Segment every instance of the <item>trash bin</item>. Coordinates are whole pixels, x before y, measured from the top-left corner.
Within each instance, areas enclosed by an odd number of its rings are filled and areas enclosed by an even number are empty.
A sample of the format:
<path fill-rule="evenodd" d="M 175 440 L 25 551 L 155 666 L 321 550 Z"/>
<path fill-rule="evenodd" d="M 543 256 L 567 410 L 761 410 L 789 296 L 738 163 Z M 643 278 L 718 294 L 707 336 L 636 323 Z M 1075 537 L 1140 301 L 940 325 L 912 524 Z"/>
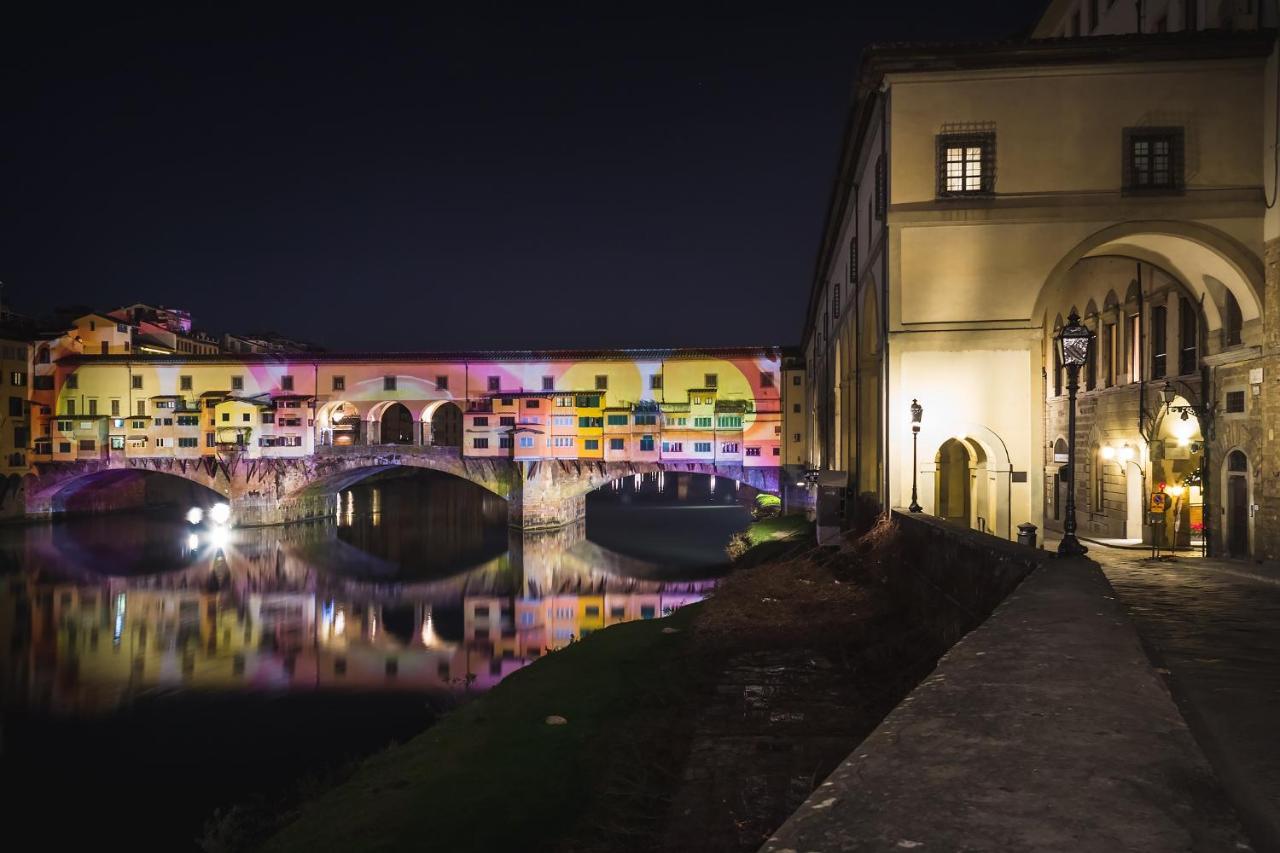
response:
<path fill-rule="evenodd" d="M 1017 540 L 1018 544 L 1024 545 L 1035 548 L 1037 541 L 1037 526 L 1029 522 L 1026 522 L 1018 525 L 1018 531 Z"/>

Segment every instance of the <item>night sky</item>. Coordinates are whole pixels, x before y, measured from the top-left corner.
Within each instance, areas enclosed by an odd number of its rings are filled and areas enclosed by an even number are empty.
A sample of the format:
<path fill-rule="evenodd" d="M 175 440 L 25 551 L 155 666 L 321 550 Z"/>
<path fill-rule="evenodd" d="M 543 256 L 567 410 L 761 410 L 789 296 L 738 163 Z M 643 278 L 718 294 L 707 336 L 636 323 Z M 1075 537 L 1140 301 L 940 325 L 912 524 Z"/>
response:
<path fill-rule="evenodd" d="M 338 350 L 759 344 L 796 342 L 859 48 L 869 41 L 1010 37 L 1032 24 L 1044 0 L 984 4 L 931 2 L 872 4 L 852 1 L 830 6 L 726 4 L 464 4 L 466 9 L 297 14 L 230 5 L 155 14 L 112 10 L 81 18 L 73 6 L 27 24 L 8 18 L 0 51 L 5 118 L 0 266 L 6 304 L 29 315 L 76 303 L 107 309 L 140 300 L 188 308 L 208 331 L 273 329 Z"/>

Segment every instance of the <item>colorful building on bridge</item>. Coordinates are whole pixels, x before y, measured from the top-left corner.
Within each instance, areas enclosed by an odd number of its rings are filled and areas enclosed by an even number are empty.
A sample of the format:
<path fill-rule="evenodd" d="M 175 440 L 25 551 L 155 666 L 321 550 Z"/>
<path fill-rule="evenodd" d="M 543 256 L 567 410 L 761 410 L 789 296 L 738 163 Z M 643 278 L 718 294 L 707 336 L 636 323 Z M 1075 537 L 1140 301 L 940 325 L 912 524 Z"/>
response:
<path fill-rule="evenodd" d="M 326 445 L 424 445 L 458 447 L 463 456 L 533 461 L 545 459 L 617 461 L 732 463 L 754 468 L 786 465 L 783 413 L 803 401 L 784 399 L 792 385 L 784 381 L 780 348 L 727 348 L 422 354 L 273 354 L 152 356 L 129 353 L 65 357 L 52 362 L 44 373 L 51 378 L 33 391 L 34 463 L 139 458 L 202 459 L 231 453 L 249 459 L 303 457 Z M 791 459 L 804 456 L 792 447 Z"/>

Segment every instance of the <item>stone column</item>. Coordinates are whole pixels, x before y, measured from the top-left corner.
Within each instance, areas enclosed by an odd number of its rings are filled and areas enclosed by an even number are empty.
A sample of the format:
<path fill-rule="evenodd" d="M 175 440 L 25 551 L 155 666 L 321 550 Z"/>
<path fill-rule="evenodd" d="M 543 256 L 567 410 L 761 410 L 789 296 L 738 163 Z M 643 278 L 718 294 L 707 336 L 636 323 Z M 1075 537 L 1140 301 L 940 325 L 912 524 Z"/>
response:
<path fill-rule="evenodd" d="M 566 467 L 559 461 L 548 460 L 532 463 L 514 463 L 522 466 L 520 481 L 512 489 L 508 504 L 510 526 L 528 530 L 551 529 L 571 524 L 585 517 L 585 497 L 592 487 L 588 472 Z"/>

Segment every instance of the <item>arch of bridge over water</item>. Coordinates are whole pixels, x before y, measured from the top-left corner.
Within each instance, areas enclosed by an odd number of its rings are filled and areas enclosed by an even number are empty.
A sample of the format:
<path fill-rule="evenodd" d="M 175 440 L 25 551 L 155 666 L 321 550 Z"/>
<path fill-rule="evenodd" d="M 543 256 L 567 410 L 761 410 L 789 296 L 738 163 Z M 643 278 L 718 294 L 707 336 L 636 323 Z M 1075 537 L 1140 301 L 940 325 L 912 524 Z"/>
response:
<path fill-rule="evenodd" d="M 780 468 L 692 462 L 642 462 L 562 460 L 515 461 L 510 459 L 464 457 L 459 448 L 416 445 L 323 446 L 307 457 L 250 459 L 235 453 L 197 459 L 111 457 L 89 461 L 39 464 L 24 484 L 27 516 L 49 516 L 76 509 L 71 497 L 96 484 L 110 484 L 124 472 L 182 478 L 214 492 L 230 504 L 235 523 L 242 526 L 268 525 L 331 517 L 337 512 L 337 493 L 368 476 L 395 468 L 420 468 L 444 472 L 474 483 L 507 500 L 509 525 L 526 530 L 558 528 L 584 518 L 586 495 L 617 480 L 636 475 L 688 472 L 735 480 L 761 491 L 780 494 Z"/>

